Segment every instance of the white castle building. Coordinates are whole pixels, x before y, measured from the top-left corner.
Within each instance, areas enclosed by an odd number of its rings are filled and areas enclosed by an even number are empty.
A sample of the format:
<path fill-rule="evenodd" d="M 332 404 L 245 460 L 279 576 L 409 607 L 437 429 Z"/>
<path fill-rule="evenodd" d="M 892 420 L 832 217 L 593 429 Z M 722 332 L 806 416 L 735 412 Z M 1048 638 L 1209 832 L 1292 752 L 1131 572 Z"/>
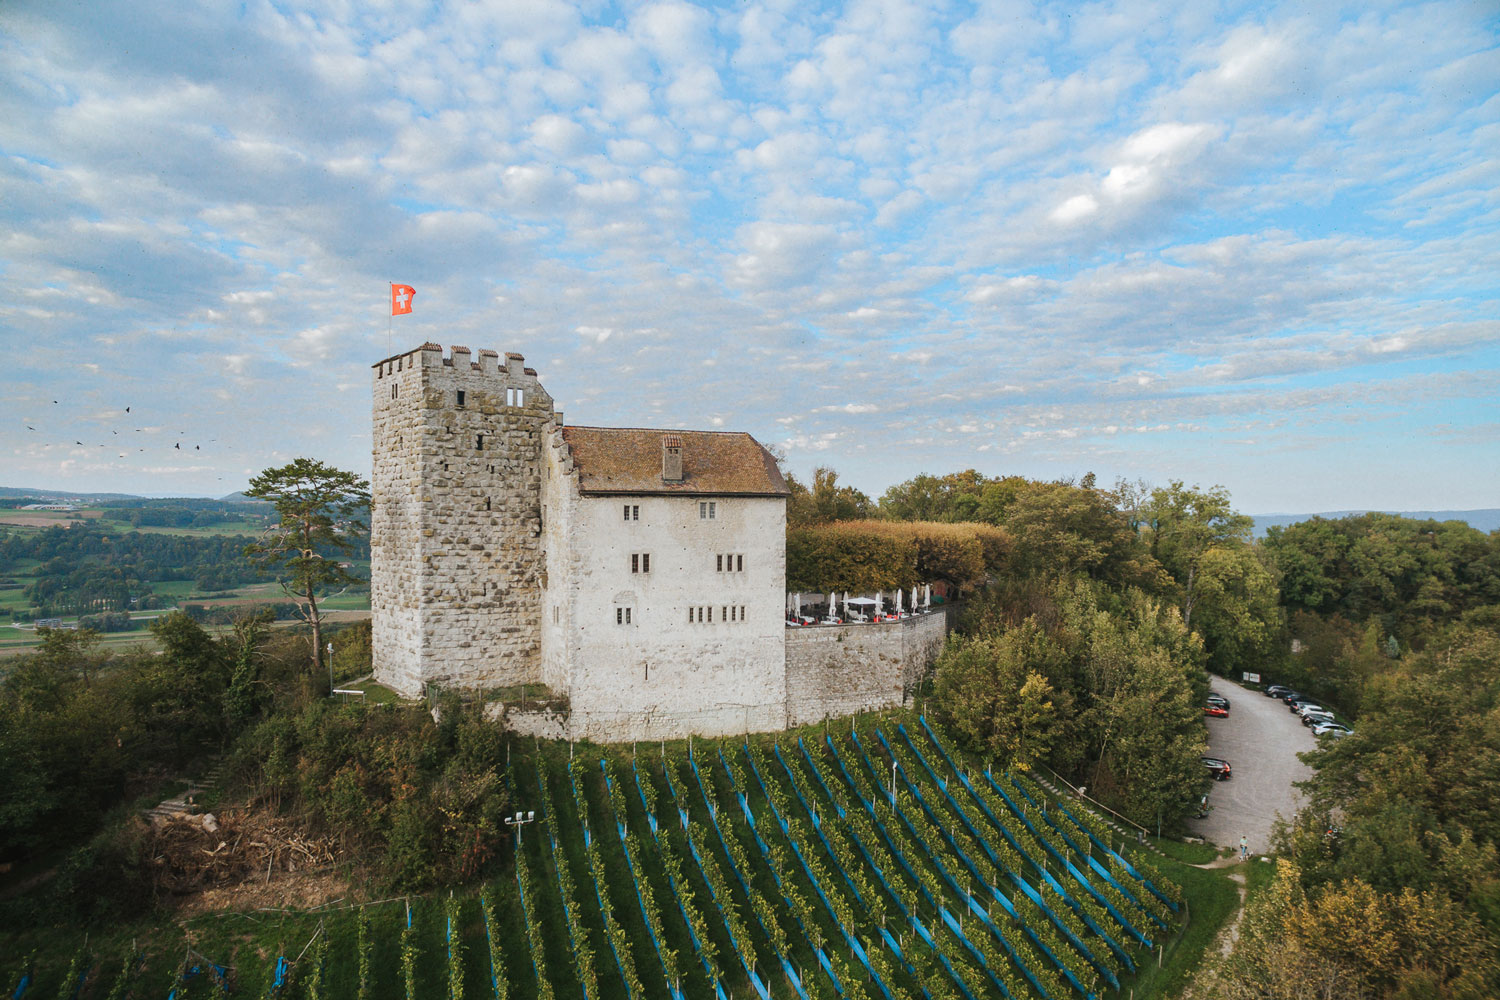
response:
<path fill-rule="evenodd" d="M 490 689 L 542 683 L 568 707 L 542 727 L 551 735 L 616 741 L 778 730 L 838 713 L 898 704 L 943 643 L 947 617 L 843 628 L 789 629 L 785 627 L 785 482 L 769 452 L 745 433 L 569 426 L 521 355 L 453 348 L 429 344 L 374 364 L 371 599 L 375 675 L 379 681 L 410 697 L 430 685 Z"/>

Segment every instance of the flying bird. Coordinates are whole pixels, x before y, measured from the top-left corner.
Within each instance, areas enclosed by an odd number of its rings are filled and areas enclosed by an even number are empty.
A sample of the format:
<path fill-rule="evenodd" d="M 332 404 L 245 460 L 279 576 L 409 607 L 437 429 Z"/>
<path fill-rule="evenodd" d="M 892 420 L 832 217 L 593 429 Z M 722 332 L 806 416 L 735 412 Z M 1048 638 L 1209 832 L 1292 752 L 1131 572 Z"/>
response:
<path fill-rule="evenodd" d="M 81 446 L 82 442 L 78 440 L 75 440 L 75 444 Z"/>
<path fill-rule="evenodd" d="M 36 431 L 34 427 L 30 425 L 27 425 L 27 429 L 32 431 Z"/>
<path fill-rule="evenodd" d="M 180 443 L 176 443 L 178 444 L 174 444 L 174 449 L 180 450 Z"/>
<path fill-rule="evenodd" d="M 195 445 L 194 448 L 194 450 L 201 450 L 200 447 L 201 446 Z"/>
<path fill-rule="evenodd" d="M 125 409 L 126 414 L 127 412 L 128 414 L 131 410 L 130 406 L 127 406 Z"/>

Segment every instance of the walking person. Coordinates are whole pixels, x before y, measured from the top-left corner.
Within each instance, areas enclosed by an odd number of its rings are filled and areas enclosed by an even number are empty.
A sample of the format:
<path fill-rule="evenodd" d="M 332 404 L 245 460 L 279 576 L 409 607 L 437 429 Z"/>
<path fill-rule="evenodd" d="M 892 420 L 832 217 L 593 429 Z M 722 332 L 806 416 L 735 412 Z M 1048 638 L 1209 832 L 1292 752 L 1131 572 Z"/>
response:
<path fill-rule="evenodd" d="M 1248 843 L 1247 836 L 1243 835 L 1240 839 L 1240 859 L 1243 861 L 1248 859 Z"/>

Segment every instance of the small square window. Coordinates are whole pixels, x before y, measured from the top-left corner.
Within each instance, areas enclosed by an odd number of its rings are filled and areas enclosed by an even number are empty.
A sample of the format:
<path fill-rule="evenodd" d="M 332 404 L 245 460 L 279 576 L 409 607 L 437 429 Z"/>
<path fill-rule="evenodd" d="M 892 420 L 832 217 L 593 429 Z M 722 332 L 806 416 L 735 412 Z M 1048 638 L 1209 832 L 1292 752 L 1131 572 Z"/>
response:
<path fill-rule="evenodd" d="M 632 609 L 628 607 L 616 607 L 616 625 L 627 625 L 632 623 Z"/>

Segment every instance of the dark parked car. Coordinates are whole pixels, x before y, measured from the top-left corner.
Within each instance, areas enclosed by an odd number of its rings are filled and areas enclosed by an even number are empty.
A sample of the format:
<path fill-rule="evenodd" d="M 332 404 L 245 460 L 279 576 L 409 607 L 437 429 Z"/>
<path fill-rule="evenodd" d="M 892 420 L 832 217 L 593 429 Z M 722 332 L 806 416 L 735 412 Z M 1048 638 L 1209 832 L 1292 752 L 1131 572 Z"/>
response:
<path fill-rule="evenodd" d="M 1280 698 L 1291 691 L 1292 689 L 1282 685 L 1275 684 L 1268 686 L 1263 693 L 1268 697 Z"/>
<path fill-rule="evenodd" d="M 1223 759 L 1205 756 L 1201 758 L 1202 762 L 1216 780 L 1229 780 L 1231 776 L 1231 766 L 1229 762 Z"/>
<path fill-rule="evenodd" d="M 1310 727 L 1325 723 L 1329 723 L 1333 722 L 1335 718 L 1332 713 L 1324 711 L 1308 711 L 1302 714 L 1302 725 Z"/>
<path fill-rule="evenodd" d="M 1301 698 L 1287 702 L 1288 708 L 1291 713 L 1300 715 L 1303 710 L 1310 707 L 1316 709 L 1322 709 L 1314 700 L 1306 698 Z"/>
<path fill-rule="evenodd" d="M 1215 692 L 1210 692 L 1205 699 L 1208 704 L 1216 704 L 1226 709 L 1230 709 L 1230 701 L 1224 696 Z"/>
<path fill-rule="evenodd" d="M 1288 703 L 1299 700 L 1304 700 L 1306 696 L 1295 690 L 1288 689 L 1284 694 L 1277 696 L 1284 702 Z"/>

